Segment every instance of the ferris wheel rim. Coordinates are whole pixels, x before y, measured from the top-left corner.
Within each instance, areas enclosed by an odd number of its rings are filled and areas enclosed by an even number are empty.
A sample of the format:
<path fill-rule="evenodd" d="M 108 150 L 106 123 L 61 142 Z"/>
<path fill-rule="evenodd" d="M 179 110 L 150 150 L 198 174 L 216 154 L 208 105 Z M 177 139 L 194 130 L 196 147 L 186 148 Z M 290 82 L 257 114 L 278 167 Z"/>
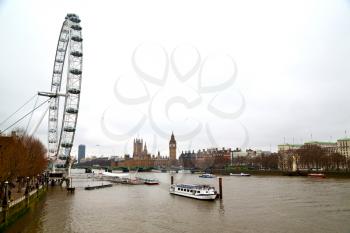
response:
<path fill-rule="evenodd" d="M 66 164 L 69 159 L 74 140 L 76 129 L 79 109 L 81 88 L 82 68 L 82 59 L 83 55 L 82 50 L 82 39 L 80 21 L 79 17 L 75 14 L 67 14 L 67 15 L 62 25 L 57 45 L 53 71 L 51 85 L 51 92 L 57 93 L 61 91 L 62 86 L 63 72 L 67 66 L 66 84 L 63 96 L 65 96 L 63 108 L 63 113 L 61 125 L 59 129 L 59 110 L 60 104 L 59 97 L 53 98 L 50 101 L 48 127 L 48 153 L 50 158 L 54 158 L 56 160 L 56 164 Z M 65 61 L 68 60 L 68 65 L 66 66 Z"/>

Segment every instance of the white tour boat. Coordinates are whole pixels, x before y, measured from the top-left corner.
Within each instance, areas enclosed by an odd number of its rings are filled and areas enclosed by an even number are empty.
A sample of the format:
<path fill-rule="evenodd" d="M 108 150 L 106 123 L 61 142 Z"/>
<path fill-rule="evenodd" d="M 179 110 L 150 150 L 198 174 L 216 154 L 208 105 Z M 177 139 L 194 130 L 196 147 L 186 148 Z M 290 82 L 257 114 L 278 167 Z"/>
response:
<path fill-rule="evenodd" d="M 230 173 L 230 176 L 250 176 L 250 174 L 244 173 L 237 173 L 239 174 L 234 173 Z"/>
<path fill-rule="evenodd" d="M 170 186 L 170 193 L 172 194 L 193 198 L 203 200 L 212 200 L 216 199 L 217 195 L 215 188 L 208 185 L 204 185 L 184 184 L 174 184 Z"/>

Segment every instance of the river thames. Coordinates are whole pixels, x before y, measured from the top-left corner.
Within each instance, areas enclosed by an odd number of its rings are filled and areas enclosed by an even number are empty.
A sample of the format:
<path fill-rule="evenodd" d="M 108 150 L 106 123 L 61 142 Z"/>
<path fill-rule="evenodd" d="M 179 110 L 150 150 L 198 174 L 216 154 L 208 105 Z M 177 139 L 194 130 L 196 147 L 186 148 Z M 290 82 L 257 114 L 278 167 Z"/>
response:
<path fill-rule="evenodd" d="M 165 232 L 174 232 L 178 233 L 189 232 L 199 233 L 212 232 L 259 232 L 268 233 L 295 232 L 302 233 L 339 232 L 350 233 L 350 179 L 322 179 L 303 177 L 253 176 L 249 177 L 223 177 L 223 200 L 210 201 L 201 201 L 169 194 L 170 173 L 139 173 L 140 176 L 158 178 L 161 183 L 157 186 L 134 185 L 136 186 L 117 184 L 109 188 L 87 191 L 82 188 L 87 185 L 98 182 L 87 178 L 85 174 L 75 175 L 73 185 L 77 187 L 75 194 L 69 194 L 59 187 L 50 187 L 43 200 L 37 203 L 28 213 L 9 228 L 7 232 L 131 232 L 135 233 L 148 232 L 156 233 Z M 206 183 L 218 187 L 218 179 L 203 179 L 193 174 L 173 174 L 175 183 Z"/>

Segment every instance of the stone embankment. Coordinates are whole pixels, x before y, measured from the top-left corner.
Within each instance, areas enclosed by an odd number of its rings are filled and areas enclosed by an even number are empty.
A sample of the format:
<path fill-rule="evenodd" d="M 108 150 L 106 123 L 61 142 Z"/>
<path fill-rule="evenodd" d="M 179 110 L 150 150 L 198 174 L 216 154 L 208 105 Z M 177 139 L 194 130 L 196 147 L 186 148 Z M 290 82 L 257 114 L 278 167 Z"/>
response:
<path fill-rule="evenodd" d="M 0 208 L 0 232 L 3 232 L 7 226 L 8 226 L 13 223 L 20 217 L 28 211 L 31 205 L 40 199 L 45 193 L 47 189 L 47 186 L 40 185 L 37 189 L 35 189 L 20 197 L 12 201 L 10 201 L 6 203 L 2 203 L 2 205 Z"/>

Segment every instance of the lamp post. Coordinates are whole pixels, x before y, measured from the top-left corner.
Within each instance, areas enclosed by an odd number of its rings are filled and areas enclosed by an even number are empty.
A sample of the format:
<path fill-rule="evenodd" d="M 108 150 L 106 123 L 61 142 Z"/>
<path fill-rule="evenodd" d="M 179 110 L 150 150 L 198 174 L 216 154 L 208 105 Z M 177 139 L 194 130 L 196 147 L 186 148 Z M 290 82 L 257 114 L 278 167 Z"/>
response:
<path fill-rule="evenodd" d="M 5 188 L 5 196 L 3 200 L 2 207 L 2 211 L 1 215 L 2 213 L 3 222 L 7 222 L 9 206 L 8 199 L 8 186 L 9 182 L 7 181 L 4 182 Z"/>
<path fill-rule="evenodd" d="M 26 195 L 29 194 L 29 177 L 26 177 L 26 184 L 25 193 Z"/>
<path fill-rule="evenodd" d="M 9 182 L 7 181 L 4 182 L 5 186 L 5 195 L 3 201 L 3 206 L 7 206 L 8 204 L 8 186 Z"/>

